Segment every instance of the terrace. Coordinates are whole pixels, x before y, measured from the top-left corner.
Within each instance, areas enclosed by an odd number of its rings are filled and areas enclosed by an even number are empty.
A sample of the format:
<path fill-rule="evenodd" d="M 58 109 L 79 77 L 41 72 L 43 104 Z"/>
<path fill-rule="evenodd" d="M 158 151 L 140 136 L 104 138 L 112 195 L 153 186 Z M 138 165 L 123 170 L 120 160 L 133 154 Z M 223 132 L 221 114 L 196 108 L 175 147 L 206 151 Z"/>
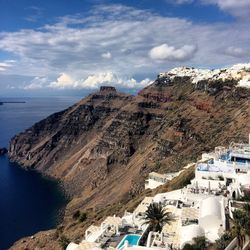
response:
<path fill-rule="evenodd" d="M 179 174 L 178 172 L 175 173 L 161 174 L 154 172 L 150 172 L 147 180 L 145 180 L 145 189 L 153 189 L 166 183 L 171 180 Z"/>
<path fill-rule="evenodd" d="M 167 211 L 172 213 L 174 217 L 174 220 L 169 224 L 165 224 L 165 225 L 162 230 L 164 241 L 166 244 L 170 245 L 174 248 L 178 248 L 179 247 L 180 239 L 181 220 L 181 209 L 175 208 L 177 207 L 172 207 L 166 206 L 167 210 Z"/>

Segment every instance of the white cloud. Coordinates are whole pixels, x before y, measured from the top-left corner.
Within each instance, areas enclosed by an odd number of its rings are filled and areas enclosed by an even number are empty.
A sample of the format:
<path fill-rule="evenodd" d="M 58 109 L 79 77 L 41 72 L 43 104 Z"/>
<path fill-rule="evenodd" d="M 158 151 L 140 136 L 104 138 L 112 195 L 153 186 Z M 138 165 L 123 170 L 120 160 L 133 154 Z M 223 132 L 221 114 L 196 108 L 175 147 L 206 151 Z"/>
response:
<path fill-rule="evenodd" d="M 34 77 L 28 84 L 26 83 L 22 88 L 26 90 L 35 90 L 44 88 L 63 89 L 97 89 L 103 85 L 115 86 L 119 88 L 134 89 L 138 89 L 147 86 L 153 82 L 148 78 L 138 81 L 133 78 L 120 77 L 112 72 L 101 72 L 94 74 L 90 75 L 83 79 L 79 79 L 75 80 L 72 76 L 66 73 L 61 73 L 56 79 L 56 80 L 51 82 L 47 77 Z"/>
<path fill-rule="evenodd" d="M 14 66 L 12 65 L 16 62 L 13 60 L 6 60 L 2 62 L 0 62 L 0 72 L 2 72 L 6 71 L 12 67 Z"/>
<path fill-rule="evenodd" d="M 112 54 L 109 52 L 105 52 L 107 53 L 103 53 L 101 56 L 106 59 L 111 59 L 112 58 Z"/>
<path fill-rule="evenodd" d="M 34 77 L 36 78 L 32 79 L 30 83 L 25 85 L 23 88 L 23 89 L 28 90 L 33 90 L 40 89 L 46 87 L 49 81 L 47 77 Z"/>
<path fill-rule="evenodd" d="M 234 16 L 241 18 L 249 18 L 250 12 L 250 1 L 248 0 L 198 0 L 202 2 L 202 3 L 209 4 L 214 4 L 216 5 L 222 10 L 229 13 Z"/>
<path fill-rule="evenodd" d="M 109 85 L 132 89 L 132 88 L 136 88 L 136 89 L 144 87 L 153 82 L 148 78 L 138 82 L 134 78 L 128 79 L 122 78 L 111 72 L 106 72 L 104 73 L 100 73 L 93 75 L 88 76 L 85 80 L 81 81 L 78 81 L 75 86 L 78 88 L 91 88 L 95 89 L 100 87 L 102 85 Z"/>
<path fill-rule="evenodd" d="M 231 47 L 226 48 L 225 50 L 225 54 L 235 57 L 240 57 L 238 58 L 244 57 L 248 55 L 249 55 L 249 53 L 243 49 L 242 48 L 230 46 Z"/>
<path fill-rule="evenodd" d="M 194 55 L 197 49 L 196 46 L 192 45 L 183 45 L 182 47 L 178 48 L 177 48 L 173 46 L 169 46 L 169 45 L 165 43 L 163 44 L 155 47 L 150 50 L 149 55 L 153 60 L 159 60 L 178 61 L 185 61 L 191 59 Z"/>
<path fill-rule="evenodd" d="M 75 81 L 67 74 L 64 73 L 58 77 L 56 81 L 47 86 L 52 88 L 59 89 L 97 89 L 101 86 L 104 85 L 108 85 L 117 86 L 121 88 L 126 88 L 131 89 L 133 88 L 138 89 L 144 87 L 148 85 L 153 82 L 149 79 L 145 79 L 139 82 L 132 78 L 130 79 L 126 79 L 118 76 L 111 72 L 101 72 L 103 73 L 99 73 L 91 75 L 84 79 L 82 79 Z"/>
<path fill-rule="evenodd" d="M 176 3 L 179 4 L 184 4 L 193 2 L 193 0 L 176 0 Z"/>
<path fill-rule="evenodd" d="M 250 15 L 250 1 L 248 0 L 165 0 L 168 2 L 174 4 L 189 4 L 193 3 L 204 4 L 208 4 L 217 5 L 221 10 L 231 14 L 232 15 L 241 18 L 245 18 L 249 19 Z"/>
<path fill-rule="evenodd" d="M 0 71 L 6 71 L 9 66 L 10 68 L 10 65 L 6 63 L 2 63 L 4 62 L 0 63 Z"/>
<path fill-rule="evenodd" d="M 109 72 L 105 73 L 101 73 L 93 75 L 88 76 L 85 80 L 81 80 L 77 82 L 76 86 L 79 88 L 97 88 L 101 85 L 105 84 L 110 84 L 114 82 L 114 77 L 113 73 Z"/>
<path fill-rule="evenodd" d="M 69 75 L 65 73 L 61 73 L 59 77 L 55 80 L 57 81 L 51 82 L 49 86 L 53 88 L 64 89 L 75 87 L 75 82 L 73 78 Z"/>
<path fill-rule="evenodd" d="M 168 0 L 166 1 L 172 3 L 177 4 L 189 4 L 193 2 L 195 0 Z"/>
<path fill-rule="evenodd" d="M 132 76 L 137 79 L 152 78 L 161 72 L 180 65 L 192 66 L 212 67 L 238 63 L 242 62 L 242 58 L 226 54 L 227 48 L 237 45 L 236 48 L 242 48 L 246 51 L 250 51 L 250 34 L 248 24 L 240 21 L 233 23 L 194 23 L 182 18 L 162 16 L 158 14 L 121 5 L 106 5 L 97 7 L 84 16 L 78 15 L 61 17 L 57 22 L 37 29 L 28 29 L 10 32 L 0 32 L 0 50 L 11 54 L 19 60 L 7 68 L 0 65 L 8 74 L 26 76 L 43 76 L 49 79 L 58 79 L 44 84 L 33 83 L 32 88 L 41 86 L 59 88 L 77 88 L 82 84 L 85 88 L 88 82 L 90 86 L 96 86 L 100 83 L 93 83 L 95 78 L 102 72 L 110 72 L 118 78 L 117 83 L 113 79 L 113 84 L 118 83 L 125 86 L 143 85 L 136 80 L 132 80 Z M 243 59 L 250 62 L 250 57 L 248 53 Z M 90 76 L 96 76 L 90 81 L 84 82 Z M 105 79 L 109 76 L 103 75 L 99 78 Z M 153 59 L 149 61 L 149 55 Z M 60 75 L 61 71 L 66 73 Z"/>

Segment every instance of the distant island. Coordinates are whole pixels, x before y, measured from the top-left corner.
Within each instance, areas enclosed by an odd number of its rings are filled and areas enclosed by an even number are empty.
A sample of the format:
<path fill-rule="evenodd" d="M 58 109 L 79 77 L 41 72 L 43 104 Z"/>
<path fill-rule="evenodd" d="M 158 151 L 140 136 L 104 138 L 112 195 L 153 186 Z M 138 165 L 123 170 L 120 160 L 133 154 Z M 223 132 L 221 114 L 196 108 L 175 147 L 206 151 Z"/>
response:
<path fill-rule="evenodd" d="M 2 105 L 8 103 L 13 103 L 11 104 L 16 103 L 27 103 L 24 101 L 0 101 L 0 105 Z"/>

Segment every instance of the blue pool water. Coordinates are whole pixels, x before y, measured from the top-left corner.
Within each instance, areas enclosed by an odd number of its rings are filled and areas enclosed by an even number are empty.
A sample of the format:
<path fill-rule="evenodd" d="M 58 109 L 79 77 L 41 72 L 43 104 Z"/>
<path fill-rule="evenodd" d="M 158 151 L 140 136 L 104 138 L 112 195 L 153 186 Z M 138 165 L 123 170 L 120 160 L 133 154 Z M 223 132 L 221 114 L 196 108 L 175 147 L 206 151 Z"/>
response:
<path fill-rule="evenodd" d="M 139 245 L 138 244 L 141 236 L 140 235 L 136 235 L 132 234 L 130 235 L 128 235 L 124 236 L 124 237 L 117 247 L 118 250 L 120 250 L 124 248 L 125 242 L 126 241 L 128 241 L 128 244 L 131 246 Z"/>
<path fill-rule="evenodd" d="M 38 231 L 49 229 L 55 227 L 61 220 L 64 212 L 64 208 L 67 201 L 59 186 L 56 182 L 44 178 L 39 174 L 33 171 L 26 171 L 14 163 L 9 162 L 7 156 L 0 156 L 0 250 L 7 250 L 14 242 L 22 237 L 34 234 Z M 69 97 L 61 97 L 59 98 L 22 98 L 17 99 L 1 98 L 2 101 L 24 101 L 27 103 L 21 104 L 8 104 L 0 105 L 0 147 L 8 147 L 8 143 L 11 137 L 27 128 L 36 122 L 55 112 L 66 108 L 81 98 Z"/>
<path fill-rule="evenodd" d="M 230 151 L 227 152 L 227 153 L 220 156 L 220 159 L 223 160 L 227 161 L 230 160 L 231 156 L 230 155 Z"/>

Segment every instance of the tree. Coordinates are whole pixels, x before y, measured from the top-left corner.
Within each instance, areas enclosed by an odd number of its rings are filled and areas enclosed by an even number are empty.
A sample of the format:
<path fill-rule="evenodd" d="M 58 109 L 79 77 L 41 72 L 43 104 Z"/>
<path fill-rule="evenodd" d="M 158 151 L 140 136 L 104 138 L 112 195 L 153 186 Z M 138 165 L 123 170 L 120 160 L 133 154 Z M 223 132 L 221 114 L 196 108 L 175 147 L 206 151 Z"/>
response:
<path fill-rule="evenodd" d="M 205 236 L 199 236 L 201 237 L 196 237 L 193 239 L 194 243 L 194 247 L 195 246 L 197 250 L 199 249 L 200 250 L 205 250 L 208 244 L 208 241 Z"/>
<path fill-rule="evenodd" d="M 244 203 L 243 210 L 244 217 L 243 226 L 244 230 L 247 235 L 250 236 L 250 204 L 249 202 L 245 204 Z"/>
<path fill-rule="evenodd" d="M 248 216 L 250 216 L 250 203 L 248 202 L 249 203 L 245 203 L 243 206 L 243 211 L 247 213 L 245 214 Z"/>
<path fill-rule="evenodd" d="M 84 222 L 87 218 L 87 214 L 83 212 L 80 216 L 79 219 L 80 222 Z"/>
<path fill-rule="evenodd" d="M 237 244 L 240 249 L 244 248 L 243 247 L 244 241 L 244 224 L 245 216 L 244 218 L 245 212 L 244 214 L 243 210 L 238 209 L 233 212 L 233 220 L 234 222 L 233 233 L 237 239 Z"/>
<path fill-rule="evenodd" d="M 186 243 L 182 249 L 183 250 L 196 250 L 192 244 L 188 243 Z"/>
<path fill-rule="evenodd" d="M 84 222 L 87 218 L 87 214 L 84 212 L 81 213 L 78 209 L 73 215 L 72 218 L 75 220 L 77 220 L 77 218 L 80 222 Z"/>
<path fill-rule="evenodd" d="M 148 207 L 143 218 L 145 222 L 142 224 L 148 224 L 151 231 L 157 232 L 161 232 L 162 229 L 165 224 L 170 224 L 174 219 L 171 212 L 167 212 L 161 203 L 153 203 L 148 206 Z"/>
<path fill-rule="evenodd" d="M 183 248 L 183 250 L 205 250 L 207 248 L 208 242 L 205 236 L 200 236 L 202 237 L 197 237 L 193 238 L 193 244 L 189 243 L 186 243 Z"/>
<path fill-rule="evenodd" d="M 232 240 L 233 238 L 231 234 L 232 233 L 226 232 L 217 240 L 216 241 L 216 249 L 219 250 L 224 250 L 229 244 Z"/>

